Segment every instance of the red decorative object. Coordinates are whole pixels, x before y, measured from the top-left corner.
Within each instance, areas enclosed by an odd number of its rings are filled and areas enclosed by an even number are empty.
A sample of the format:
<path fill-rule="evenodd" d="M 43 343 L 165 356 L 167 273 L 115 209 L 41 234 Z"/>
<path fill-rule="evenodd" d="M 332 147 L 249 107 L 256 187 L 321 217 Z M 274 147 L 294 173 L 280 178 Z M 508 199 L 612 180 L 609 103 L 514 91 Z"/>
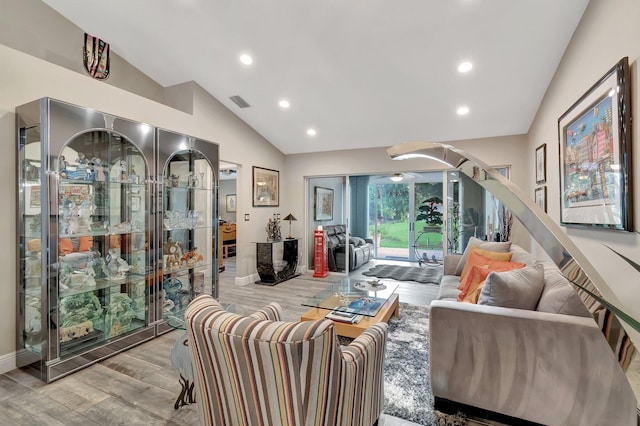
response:
<path fill-rule="evenodd" d="M 314 233 L 314 272 L 313 277 L 323 278 L 329 275 L 328 267 L 328 250 L 326 245 L 326 241 L 325 232 L 322 230 L 315 230 Z"/>

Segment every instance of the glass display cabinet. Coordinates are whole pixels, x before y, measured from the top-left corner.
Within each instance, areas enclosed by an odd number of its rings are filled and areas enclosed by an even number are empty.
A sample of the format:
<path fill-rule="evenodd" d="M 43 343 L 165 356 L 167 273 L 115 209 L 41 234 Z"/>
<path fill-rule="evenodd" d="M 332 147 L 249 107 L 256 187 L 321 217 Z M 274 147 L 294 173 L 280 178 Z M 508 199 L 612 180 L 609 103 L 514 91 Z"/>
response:
<path fill-rule="evenodd" d="M 162 333 L 176 327 L 180 328 L 184 327 L 184 311 L 189 303 L 195 296 L 204 292 L 217 298 L 218 267 L 216 254 L 218 226 L 216 179 L 218 175 L 218 146 L 203 140 L 161 129 L 157 130 L 159 166 L 161 174 L 161 188 L 162 221 L 159 225 L 158 235 L 163 237 L 157 240 L 162 244 L 156 248 L 162 255 L 158 272 L 161 284 L 158 312 L 162 312 L 162 317 L 165 321 L 158 325 L 158 331 Z"/>
<path fill-rule="evenodd" d="M 217 166 L 217 145 L 207 143 L 215 158 L 205 163 L 198 151 L 180 150 L 158 171 L 158 137 L 153 127 L 96 111 L 45 98 L 16 108 L 17 132 L 18 189 L 17 235 L 18 271 L 17 366 L 25 368 L 43 380 L 49 382 L 154 337 L 164 328 L 163 307 L 170 302 L 183 309 L 196 291 L 215 292 L 218 271 L 211 267 L 217 256 L 211 243 L 216 237 L 212 223 L 216 213 L 216 184 L 213 173 Z M 164 185 L 174 174 L 181 177 L 176 187 Z"/>

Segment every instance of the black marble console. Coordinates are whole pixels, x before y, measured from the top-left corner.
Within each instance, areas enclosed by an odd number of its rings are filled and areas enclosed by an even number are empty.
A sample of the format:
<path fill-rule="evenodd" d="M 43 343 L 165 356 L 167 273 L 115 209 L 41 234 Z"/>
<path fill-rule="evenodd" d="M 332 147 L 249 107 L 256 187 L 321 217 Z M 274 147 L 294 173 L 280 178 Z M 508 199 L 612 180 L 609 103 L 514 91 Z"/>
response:
<path fill-rule="evenodd" d="M 257 269 L 260 279 L 256 284 L 275 285 L 299 275 L 296 272 L 298 260 L 298 238 L 291 238 L 282 240 L 262 242 L 255 242 L 256 246 L 256 255 Z"/>

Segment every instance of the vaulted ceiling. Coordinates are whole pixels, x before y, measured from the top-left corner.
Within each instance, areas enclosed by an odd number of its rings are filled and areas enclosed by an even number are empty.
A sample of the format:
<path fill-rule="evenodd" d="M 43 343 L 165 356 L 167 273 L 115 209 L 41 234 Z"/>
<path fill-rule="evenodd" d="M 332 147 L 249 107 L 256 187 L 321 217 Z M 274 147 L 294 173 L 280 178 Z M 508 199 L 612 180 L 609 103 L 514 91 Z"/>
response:
<path fill-rule="evenodd" d="M 112 50 L 163 86 L 195 81 L 285 154 L 371 147 L 385 147 L 407 140 L 446 141 L 526 133 L 589 0 L 324 0 L 320 1 L 288 0 L 43 0 L 83 30 L 110 43 Z M 240 96 L 251 106 L 241 109 L 229 97 Z M 470 61 L 473 69 L 462 74 L 456 68 L 463 62 Z M 250 66 L 240 61 L 241 54 L 253 58 Z M 456 114 L 460 107 L 468 108 L 467 115 Z M 279 106 L 281 99 L 289 102 L 289 108 Z M 307 135 L 308 129 L 315 129 L 316 135 Z"/>

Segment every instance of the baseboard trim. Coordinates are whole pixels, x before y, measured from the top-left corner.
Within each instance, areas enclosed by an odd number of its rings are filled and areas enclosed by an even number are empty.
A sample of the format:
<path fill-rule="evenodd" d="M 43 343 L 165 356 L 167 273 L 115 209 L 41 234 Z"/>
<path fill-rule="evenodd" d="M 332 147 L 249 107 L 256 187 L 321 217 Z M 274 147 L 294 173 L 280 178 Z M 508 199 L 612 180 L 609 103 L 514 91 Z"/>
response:
<path fill-rule="evenodd" d="M 0 356 L 0 374 L 4 374 L 17 368 L 16 361 L 16 352 L 11 353 Z"/>

